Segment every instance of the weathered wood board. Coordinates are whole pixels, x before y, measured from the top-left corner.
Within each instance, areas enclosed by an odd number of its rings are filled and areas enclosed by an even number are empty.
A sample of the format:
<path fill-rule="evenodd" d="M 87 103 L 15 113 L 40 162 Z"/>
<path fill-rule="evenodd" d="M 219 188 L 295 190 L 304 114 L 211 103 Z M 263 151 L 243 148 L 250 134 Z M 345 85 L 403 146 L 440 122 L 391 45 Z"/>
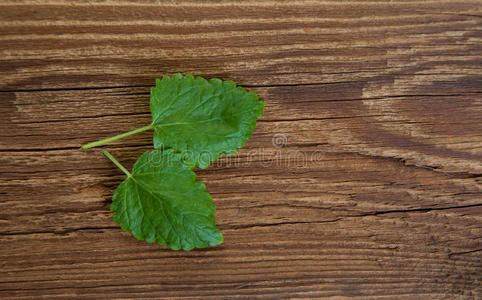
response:
<path fill-rule="evenodd" d="M 230 1 L 222 2 L 200 1 L 1 1 L 0 11 L 0 299 L 112 298 L 267 299 L 303 298 L 415 299 L 481 299 L 482 267 L 482 8 L 481 1 Z M 137 240 L 114 224 L 109 208 L 113 191 L 124 175 L 97 150 L 79 151 L 79 145 L 149 124 L 149 90 L 155 78 L 177 72 L 234 80 L 266 100 L 266 110 L 246 148 L 199 173 L 217 205 L 216 220 L 225 237 L 224 245 L 191 252 L 176 252 Z M 108 149 L 127 167 L 152 144 L 150 131 L 109 144 Z"/>

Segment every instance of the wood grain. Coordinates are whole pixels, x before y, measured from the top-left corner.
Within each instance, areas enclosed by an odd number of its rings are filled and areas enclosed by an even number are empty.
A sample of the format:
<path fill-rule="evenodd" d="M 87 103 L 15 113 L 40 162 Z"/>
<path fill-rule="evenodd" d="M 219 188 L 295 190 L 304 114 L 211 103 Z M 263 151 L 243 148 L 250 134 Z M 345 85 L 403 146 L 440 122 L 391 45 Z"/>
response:
<path fill-rule="evenodd" d="M 0 137 L 0 297 L 6 299 L 128 299 L 132 298 L 245 299 L 351 298 L 366 299 L 481 299 L 482 195 L 480 175 L 482 171 L 482 18 L 481 1 L 295 1 L 285 2 L 257 0 L 220 2 L 94 1 L 4 1 L 0 2 Z M 177 252 L 136 240 L 113 223 L 109 207 L 113 190 L 123 179 L 122 173 L 97 151 L 78 151 L 79 145 L 149 124 L 149 89 L 157 77 L 177 72 L 233 80 L 260 95 L 266 102 L 266 110 L 246 148 L 199 173 L 217 205 L 216 219 L 226 238 L 222 246 L 190 252 Z M 108 149 L 129 167 L 141 153 L 152 147 L 151 133 L 145 132 L 111 144 Z"/>

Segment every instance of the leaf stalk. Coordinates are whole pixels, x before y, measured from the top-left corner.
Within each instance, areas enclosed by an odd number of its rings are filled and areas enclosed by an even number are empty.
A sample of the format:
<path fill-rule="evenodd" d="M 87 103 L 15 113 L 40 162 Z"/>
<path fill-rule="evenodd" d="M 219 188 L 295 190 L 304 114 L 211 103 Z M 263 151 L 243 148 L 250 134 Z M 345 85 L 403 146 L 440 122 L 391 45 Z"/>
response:
<path fill-rule="evenodd" d="M 102 150 L 104 155 L 108 158 L 120 169 L 129 177 L 133 175 L 111 155 L 107 150 L 103 149 Z"/>
<path fill-rule="evenodd" d="M 103 145 L 113 141 L 141 132 L 152 129 L 154 128 L 153 124 L 149 124 L 151 125 L 146 126 L 127 132 L 108 138 L 93 142 L 86 144 L 81 146 L 81 149 L 87 149 Z"/>

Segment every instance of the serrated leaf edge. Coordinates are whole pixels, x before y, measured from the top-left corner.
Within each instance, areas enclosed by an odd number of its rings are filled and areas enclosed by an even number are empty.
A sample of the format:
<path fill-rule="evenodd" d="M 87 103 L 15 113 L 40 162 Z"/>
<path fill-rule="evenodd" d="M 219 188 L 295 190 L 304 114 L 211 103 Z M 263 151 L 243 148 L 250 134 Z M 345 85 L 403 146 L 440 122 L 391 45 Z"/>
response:
<path fill-rule="evenodd" d="M 135 180 L 135 171 L 137 162 L 145 155 L 147 155 L 155 151 L 158 151 L 163 153 L 168 152 L 177 157 L 181 163 L 184 163 L 180 154 L 171 149 L 165 150 L 163 151 L 155 149 L 156 150 L 148 151 L 144 152 L 134 164 L 132 171 L 132 175 L 128 177 L 118 186 L 114 192 L 111 205 L 110 210 L 113 214 L 113 221 L 118 224 L 123 231 L 131 233 L 132 236 L 138 240 L 144 241 L 148 243 L 156 243 L 162 246 L 168 246 L 172 250 L 178 251 L 179 250 L 190 251 L 194 249 L 202 249 L 211 246 L 216 246 L 222 244 L 224 241 L 224 236 L 221 231 L 216 227 L 221 234 L 220 240 L 216 242 L 208 242 L 204 245 L 200 246 L 195 245 L 189 248 L 183 248 L 182 242 L 183 240 L 181 238 L 181 248 L 172 248 L 168 243 L 166 238 L 162 237 L 164 241 L 160 241 L 157 237 L 152 240 L 146 240 L 145 237 L 138 236 L 133 234 L 128 225 L 123 225 L 120 221 L 116 220 L 116 216 L 115 203 L 117 197 L 116 195 L 121 185 L 126 184 L 129 180 L 133 180 L 136 184 L 154 197 L 159 199 L 159 201 L 164 201 L 156 196 L 149 190 Z M 212 195 L 206 192 L 207 186 L 201 181 L 197 180 L 197 174 L 193 171 L 194 167 L 187 164 L 186 165 L 193 174 L 192 181 L 196 186 L 199 191 L 204 192 L 208 195 L 209 199 L 213 204 L 214 208 L 213 212 L 210 214 L 214 219 L 214 214 L 216 210 L 216 207 L 213 202 Z M 203 184 L 201 185 L 196 185 L 197 181 Z M 172 229 L 176 227 L 171 224 Z M 166 217 L 170 224 L 170 219 Z M 180 236 L 179 234 L 176 235 Z"/>
<path fill-rule="evenodd" d="M 256 117 L 251 123 L 247 124 L 248 131 L 246 133 L 246 139 L 238 138 L 237 140 L 242 143 L 230 152 L 225 151 L 221 151 L 215 154 L 214 158 L 205 164 L 200 165 L 200 159 L 191 162 L 195 167 L 199 167 L 201 169 L 205 169 L 218 160 L 222 155 L 226 155 L 228 157 L 233 155 L 240 149 L 244 147 L 246 143 L 252 136 L 253 132 L 257 125 L 257 121 L 264 113 L 265 101 L 259 99 L 259 97 L 256 93 L 252 92 L 248 92 L 244 87 L 236 85 L 235 81 L 229 80 L 224 81 L 218 78 L 212 78 L 208 80 L 200 76 L 194 76 L 191 74 L 182 75 L 181 73 L 176 73 L 171 76 L 164 76 L 160 79 L 156 79 L 156 84 L 155 89 L 159 86 L 162 79 L 166 78 L 177 78 L 182 79 L 183 77 L 187 77 L 193 80 L 200 80 L 204 83 L 209 85 L 211 81 L 220 81 L 224 83 L 228 83 L 233 85 L 233 89 L 240 89 L 247 93 L 254 94 L 256 98 L 257 102 L 257 107 L 253 108 L 253 110 L 258 110 Z M 154 133 L 153 142 L 155 149 L 156 147 L 156 137 Z M 176 144 L 177 148 L 181 148 L 177 142 Z M 186 145 L 188 149 L 190 145 Z M 170 148 L 175 149 L 171 145 Z M 155 120 L 151 123 L 154 124 Z M 168 107 L 167 109 L 162 112 L 167 111 Z M 158 120 L 159 117 L 155 119 Z M 156 131 L 156 128 L 153 129 Z M 176 150 L 178 153 L 180 152 Z M 152 110 L 151 113 L 152 116 Z"/>

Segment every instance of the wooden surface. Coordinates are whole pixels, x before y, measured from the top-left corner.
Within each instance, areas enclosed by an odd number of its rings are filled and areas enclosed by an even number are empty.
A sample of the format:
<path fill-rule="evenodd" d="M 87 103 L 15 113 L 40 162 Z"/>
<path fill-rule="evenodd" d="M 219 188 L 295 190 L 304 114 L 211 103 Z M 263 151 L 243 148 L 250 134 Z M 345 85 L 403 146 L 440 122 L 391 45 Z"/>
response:
<path fill-rule="evenodd" d="M 360 1 L 282 2 L 260 0 L 223 2 L 174 1 L 161 4 L 134 1 L 84 2 L 50 1 L 0 1 L 0 299 L 108 298 L 271 299 L 297 298 L 420 299 L 480 299 L 482 274 L 482 105 L 482 6 L 480 1 Z M 252 138 L 236 157 L 199 172 L 217 206 L 216 219 L 225 236 L 225 244 L 199 251 L 176 252 L 137 240 L 114 224 L 109 209 L 112 193 L 124 175 L 97 150 L 79 151 L 79 145 L 149 124 L 149 90 L 157 77 L 178 72 L 234 80 L 266 100 L 266 110 Z M 140 153 L 152 147 L 150 131 L 118 141 L 107 148 L 129 168 Z"/>

